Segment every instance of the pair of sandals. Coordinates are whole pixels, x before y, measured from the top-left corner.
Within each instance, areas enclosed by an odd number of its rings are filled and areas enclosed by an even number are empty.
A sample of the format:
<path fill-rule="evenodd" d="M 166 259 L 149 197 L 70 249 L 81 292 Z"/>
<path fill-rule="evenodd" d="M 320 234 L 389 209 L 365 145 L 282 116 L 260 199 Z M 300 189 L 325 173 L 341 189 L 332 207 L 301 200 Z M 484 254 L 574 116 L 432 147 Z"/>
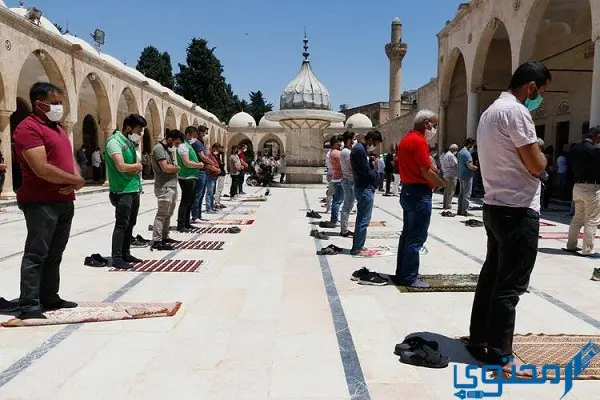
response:
<path fill-rule="evenodd" d="M 311 211 L 307 212 L 306 217 L 309 218 L 320 219 L 323 217 L 320 214 L 313 210 L 309 210 Z"/>
<path fill-rule="evenodd" d="M 438 369 L 447 367 L 449 362 L 449 358 L 442 355 L 439 351 L 439 346 L 437 342 L 433 341 L 428 341 L 419 336 L 414 336 L 406 338 L 402 343 L 395 345 L 394 354 L 400 357 L 400 362 L 407 364 L 421 367 L 434 368 Z"/>
<path fill-rule="evenodd" d="M 107 259 L 102 257 L 101 255 L 96 253 L 89 256 L 84 259 L 84 265 L 92 267 L 104 267 L 108 266 L 108 261 Z"/>
<path fill-rule="evenodd" d="M 320 240 L 328 240 L 331 238 L 323 232 L 318 231 L 317 229 L 314 229 L 310 231 L 310 236 Z"/>
<path fill-rule="evenodd" d="M 337 225 L 336 223 L 328 221 L 323 221 L 319 223 L 319 227 L 329 229 L 335 228 Z"/>
<path fill-rule="evenodd" d="M 472 227 L 483 227 L 484 225 L 485 224 L 481 221 L 473 219 L 470 219 L 468 220 L 462 222 L 467 226 Z"/>
<path fill-rule="evenodd" d="M 227 233 L 233 234 L 237 234 L 241 232 L 241 229 L 239 227 L 235 226 L 234 227 L 230 227 L 227 229 Z"/>
<path fill-rule="evenodd" d="M 317 250 L 317 255 L 336 255 L 343 252 L 344 249 L 341 248 L 332 244 L 322 249 L 318 251 Z"/>
<path fill-rule="evenodd" d="M 441 216 L 444 217 L 455 217 L 455 214 L 450 211 L 445 211 L 441 213 Z"/>

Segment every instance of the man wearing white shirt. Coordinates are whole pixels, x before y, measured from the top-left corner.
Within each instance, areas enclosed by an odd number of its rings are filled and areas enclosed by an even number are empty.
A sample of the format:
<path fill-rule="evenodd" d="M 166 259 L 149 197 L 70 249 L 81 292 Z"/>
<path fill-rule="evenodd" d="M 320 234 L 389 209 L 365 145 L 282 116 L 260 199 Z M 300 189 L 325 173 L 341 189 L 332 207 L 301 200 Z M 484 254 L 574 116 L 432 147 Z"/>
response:
<path fill-rule="evenodd" d="M 102 170 L 101 166 L 102 162 L 100 151 L 100 147 L 96 147 L 94 151 L 91 156 L 91 160 L 93 173 L 93 178 L 94 182 L 98 182 L 101 181 L 101 174 Z"/>
<path fill-rule="evenodd" d="M 504 372 L 511 373 L 511 367 L 516 365 L 519 376 L 528 374 L 519 370 L 520 361 L 513 354 L 512 345 L 515 325 L 516 309 L 520 297 L 527 289 L 538 251 L 541 183 L 539 177 L 546 168 L 547 160 L 540 147 L 531 113 L 541 105 L 547 86 L 551 81 L 551 72 L 541 62 L 527 62 L 519 67 L 512 77 L 509 91 L 503 94 L 482 114 L 477 133 L 479 158 L 485 190 L 483 218 L 487 236 L 487 256 L 480 273 L 471 315 L 470 340 L 467 348 L 474 356 L 491 365 L 501 365 Z"/>
<path fill-rule="evenodd" d="M 452 201 L 456 188 L 458 176 L 458 161 L 456 155 L 459 149 L 457 144 L 452 144 L 449 149 L 441 158 L 441 163 L 443 178 L 446 182 L 447 186 L 444 188 L 443 207 L 444 210 L 451 210 Z"/>

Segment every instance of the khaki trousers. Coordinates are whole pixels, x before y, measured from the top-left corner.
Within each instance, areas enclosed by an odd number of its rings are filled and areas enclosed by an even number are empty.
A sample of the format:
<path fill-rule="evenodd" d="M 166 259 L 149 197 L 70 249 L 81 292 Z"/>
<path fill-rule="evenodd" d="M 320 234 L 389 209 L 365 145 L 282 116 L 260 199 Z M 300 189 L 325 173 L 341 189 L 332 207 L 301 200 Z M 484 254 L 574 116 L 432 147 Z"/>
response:
<path fill-rule="evenodd" d="M 583 241 L 582 254 L 587 255 L 592 254 L 594 249 L 594 242 L 597 228 L 600 223 L 600 185 L 596 184 L 583 184 L 579 183 L 574 185 L 573 194 L 573 201 L 575 205 L 575 213 L 572 220 L 569 231 L 569 236 L 567 245 L 567 249 L 573 249 L 577 248 L 578 236 L 582 227 L 584 236 Z"/>
<path fill-rule="evenodd" d="M 177 187 L 172 188 L 163 188 L 154 191 L 156 196 L 158 205 L 157 212 L 154 222 L 153 229 L 153 242 L 160 242 L 168 238 L 169 238 L 170 224 L 171 218 L 174 212 L 177 201 Z"/>

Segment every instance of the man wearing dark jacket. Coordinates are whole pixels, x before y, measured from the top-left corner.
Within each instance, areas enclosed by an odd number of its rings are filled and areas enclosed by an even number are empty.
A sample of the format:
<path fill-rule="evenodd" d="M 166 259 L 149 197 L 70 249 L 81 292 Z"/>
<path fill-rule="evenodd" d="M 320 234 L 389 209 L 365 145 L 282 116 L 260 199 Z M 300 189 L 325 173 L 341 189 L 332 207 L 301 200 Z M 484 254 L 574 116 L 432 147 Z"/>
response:
<path fill-rule="evenodd" d="M 376 166 L 369 162 L 368 153 L 375 150 L 375 146 L 383 142 L 381 133 L 377 131 L 369 131 L 364 138 L 360 140 L 352 150 L 350 158 L 354 177 L 355 189 L 355 196 L 357 203 L 357 211 L 353 244 L 351 251 L 351 255 L 358 255 L 364 247 L 366 239 L 368 225 L 370 224 L 374 200 L 375 191 L 379 185 L 380 178 Z"/>

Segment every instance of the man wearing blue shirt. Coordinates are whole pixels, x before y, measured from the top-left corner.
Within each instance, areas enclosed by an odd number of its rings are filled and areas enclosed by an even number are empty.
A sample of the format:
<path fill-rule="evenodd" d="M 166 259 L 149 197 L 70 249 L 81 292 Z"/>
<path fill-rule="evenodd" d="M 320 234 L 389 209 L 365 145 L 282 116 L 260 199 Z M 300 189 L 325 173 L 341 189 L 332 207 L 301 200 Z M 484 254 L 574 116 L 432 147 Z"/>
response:
<path fill-rule="evenodd" d="M 204 141 L 207 134 L 208 130 L 204 125 L 197 128 L 199 133 L 198 140 L 191 145 L 198 155 L 199 160 L 203 163 L 205 167 L 200 169 L 195 188 L 195 195 L 191 213 L 192 222 L 197 222 L 203 217 L 201 212 L 203 199 L 205 195 L 208 176 L 207 175 L 206 166 L 213 163 L 209 157 L 209 153 L 205 145 Z"/>
<path fill-rule="evenodd" d="M 473 158 L 471 152 L 475 144 L 475 140 L 472 138 L 467 138 L 463 148 L 457 155 L 458 163 L 459 183 L 460 189 L 458 201 L 458 210 L 457 214 L 463 216 L 468 216 L 468 212 L 470 204 L 470 199 L 472 191 L 474 174 L 477 168 L 473 163 Z"/>

